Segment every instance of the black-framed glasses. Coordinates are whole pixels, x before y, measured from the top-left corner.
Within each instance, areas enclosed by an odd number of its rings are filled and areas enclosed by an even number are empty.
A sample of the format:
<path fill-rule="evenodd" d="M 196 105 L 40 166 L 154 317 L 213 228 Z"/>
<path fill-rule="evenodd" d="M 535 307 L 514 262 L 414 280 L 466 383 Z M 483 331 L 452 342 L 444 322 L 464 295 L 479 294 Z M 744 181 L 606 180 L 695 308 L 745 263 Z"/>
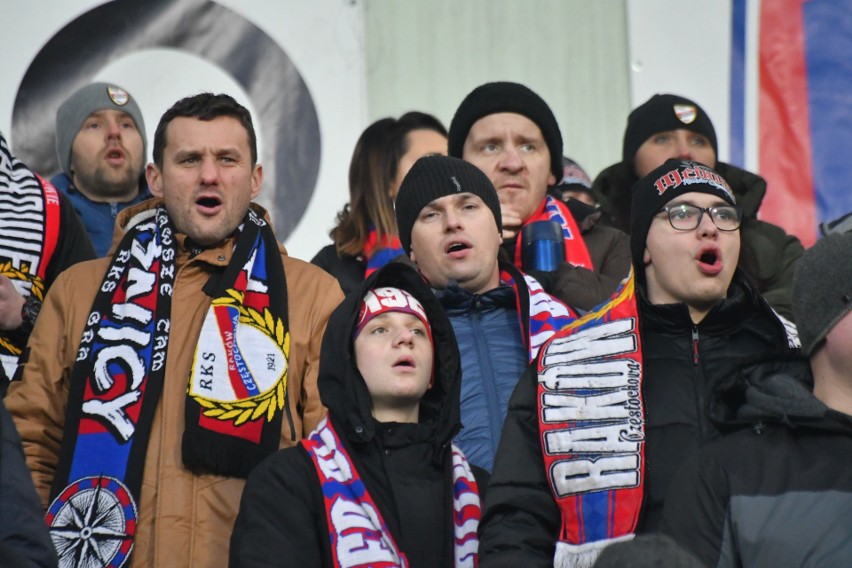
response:
<path fill-rule="evenodd" d="M 686 231 L 694 230 L 699 227 L 704 214 L 707 213 L 716 227 L 722 231 L 735 231 L 741 226 L 742 218 L 742 209 L 736 206 L 718 206 L 705 208 L 683 203 L 664 207 L 661 213 L 665 212 L 672 227 L 677 230 Z"/>

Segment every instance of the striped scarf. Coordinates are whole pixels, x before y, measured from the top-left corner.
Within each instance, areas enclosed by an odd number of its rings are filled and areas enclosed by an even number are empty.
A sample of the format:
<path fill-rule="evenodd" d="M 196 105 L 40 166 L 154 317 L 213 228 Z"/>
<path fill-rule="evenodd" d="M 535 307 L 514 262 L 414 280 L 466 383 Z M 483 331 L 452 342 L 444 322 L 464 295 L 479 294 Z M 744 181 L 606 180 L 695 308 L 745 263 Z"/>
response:
<path fill-rule="evenodd" d="M 341 443 L 336 432 L 327 419 L 323 419 L 314 432 L 301 442 L 314 463 L 322 488 L 326 516 L 335 568 L 393 568 L 410 566 L 404 554 L 400 551 L 377 506 L 364 485 L 352 460 Z M 480 517 L 480 503 L 477 486 L 467 460 L 461 451 L 453 445 L 452 454 L 454 544 L 455 568 L 476 567 L 478 546 L 477 529 Z"/>
<path fill-rule="evenodd" d="M 44 299 L 46 269 L 57 246 L 60 220 L 60 202 L 56 189 L 48 182 L 28 169 L 26 165 L 12 155 L 4 137 L 0 133 L 0 274 L 10 279 L 17 292 L 25 297 L 31 295 L 40 301 Z M 10 332 L 0 330 L 0 381 L 9 381 L 14 376 L 25 340 L 14 337 Z"/>

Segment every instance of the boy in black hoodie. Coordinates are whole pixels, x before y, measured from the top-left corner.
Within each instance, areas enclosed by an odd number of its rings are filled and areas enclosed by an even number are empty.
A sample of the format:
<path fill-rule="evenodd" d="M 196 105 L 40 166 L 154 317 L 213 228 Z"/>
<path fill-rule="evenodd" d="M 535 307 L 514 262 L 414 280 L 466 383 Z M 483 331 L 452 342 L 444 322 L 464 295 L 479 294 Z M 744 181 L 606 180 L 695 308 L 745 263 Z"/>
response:
<path fill-rule="evenodd" d="M 328 416 L 302 445 L 270 456 L 249 478 L 232 538 L 230 562 L 232 567 L 287 565 L 300 566 L 475 566 L 479 509 L 478 487 L 484 486 L 483 472 L 477 471 L 476 481 L 464 455 L 450 444 L 460 427 L 459 412 L 460 367 L 458 351 L 450 323 L 431 291 L 414 269 L 394 262 L 369 277 L 358 290 L 349 295 L 332 315 L 323 342 L 318 383 L 322 402 L 328 409 Z"/>

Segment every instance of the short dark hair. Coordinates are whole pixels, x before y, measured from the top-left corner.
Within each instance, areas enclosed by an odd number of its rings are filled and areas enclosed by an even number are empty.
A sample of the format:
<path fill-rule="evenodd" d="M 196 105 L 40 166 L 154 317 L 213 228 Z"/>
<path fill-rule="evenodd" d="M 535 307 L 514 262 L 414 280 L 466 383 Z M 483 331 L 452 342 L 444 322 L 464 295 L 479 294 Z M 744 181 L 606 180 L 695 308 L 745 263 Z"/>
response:
<path fill-rule="evenodd" d="M 172 120 L 179 117 L 187 117 L 205 121 L 209 121 L 223 116 L 236 118 L 247 131 L 249 144 L 251 151 L 251 163 L 253 167 L 257 162 L 257 145 L 256 136 L 250 112 L 232 97 L 226 94 L 215 94 L 207 92 L 184 98 L 178 101 L 163 114 L 155 131 L 153 147 L 153 159 L 158 168 L 162 168 L 164 151 L 166 144 L 166 128 Z"/>

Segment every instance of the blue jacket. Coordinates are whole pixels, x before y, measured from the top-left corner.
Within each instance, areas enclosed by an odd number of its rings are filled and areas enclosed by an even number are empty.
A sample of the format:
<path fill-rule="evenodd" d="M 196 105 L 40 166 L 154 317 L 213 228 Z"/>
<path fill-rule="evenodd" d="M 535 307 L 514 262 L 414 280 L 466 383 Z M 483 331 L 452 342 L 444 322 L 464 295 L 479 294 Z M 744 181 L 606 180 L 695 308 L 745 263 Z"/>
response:
<path fill-rule="evenodd" d="M 461 416 L 463 427 L 455 441 L 472 463 L 490 472 L 498 445 L 511 394 L 528 364 L 528 350 L 521 327 L 527 316 L 519 318 L 514 289 L 508 286 L 501 286 L 478 296 L 455 285 L 443 290 L 435 290 L 436 295 L 447 313 L 455 333 L 461 357 L 462 371 L 461 394 Z"/>
<path fill-rule="evenodd" d="M 124 202 L 94 202 L 89 199 L 73 186 L 72 180 L 63 173 L 55 176 L 51 179 L 51 183 L 68 197 L 77 213 L 82 220 L 89 235 L 98 257 L 106 256 L 111 246 L 114 233 L 115 220 L 119 212 L 126 208 L 141 202 L 152 197 L 143 176 L 140 177 L 140 190 L 138 195 L 130 201 Z"/>

